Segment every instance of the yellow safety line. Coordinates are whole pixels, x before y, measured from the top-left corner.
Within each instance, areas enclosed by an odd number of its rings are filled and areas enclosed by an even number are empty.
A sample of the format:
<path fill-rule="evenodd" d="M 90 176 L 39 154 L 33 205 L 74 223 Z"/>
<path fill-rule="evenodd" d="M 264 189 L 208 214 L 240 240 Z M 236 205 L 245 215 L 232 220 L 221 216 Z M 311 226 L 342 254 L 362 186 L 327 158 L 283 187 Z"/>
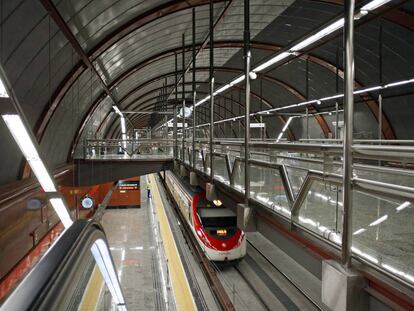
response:
<path fill-rule="evenodd" d="M 104 281 L 100 272 L 97 266 L 95 265 L 89 281 L 78 310 L 81 311 L 93 311 L 98 309 L 98 305 L 100 301 L 100 297 L 102 289 L 103 289 Z"/>
<path fill-rule="evenodd" d="M 150 188 L 151 188 L 152 197 L 157 213 L 160 225 L 161 235 L 165 252 L 168 260 L 168 267 L 172 282 L 172 286 L 174 291 L 178 311 L 179 310 L 196 310 L 196 308 L 188 282 L 175 242 L 164 208 L 164 204 L 162 202 L 155 179 L 153 175 L 149 175 L 151 182 Z"/>

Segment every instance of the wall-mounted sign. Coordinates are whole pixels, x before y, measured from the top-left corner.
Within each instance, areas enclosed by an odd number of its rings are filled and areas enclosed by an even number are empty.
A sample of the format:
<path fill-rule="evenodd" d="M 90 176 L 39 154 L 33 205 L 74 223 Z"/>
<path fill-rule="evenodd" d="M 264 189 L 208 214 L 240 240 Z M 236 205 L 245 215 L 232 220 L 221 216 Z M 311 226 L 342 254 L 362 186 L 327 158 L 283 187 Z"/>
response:
<path fill-rule="evenodd" d="M 83 208 L 88 209 L 92 208 L 94 204 L 94 201 L 92 197 L 86 196 L 81 200 L 81 204 Z"/>
<path fill-rule="evenodd" d="M 265 123 L 250 123 L 250 128 L 263 128 L 265 127 Z"/>
<path fill-rule="evenodd" d="M 118 190 L 139 190 L 139 186 L 140 184 L 139 180 L 137 181 L 119 181 L 118 186 Z"/>
<path fill-rule="evenodd" d="M 184 107 L 184 117 L 186 118 L 190 117 L 192 113 L 192 109 L 188 107 Z M 179 112 L 178 116 L 182 118 L 183 114 L 183 108 L 181 108 Z"/>
<path fill-rule="evenodd" d="M 181 128 L 183 127 L 183 123 L 177 123 L 177 128 Z M 169 124 L 168 122 L 168 127 L 172 128 L 173 126 L 174 128 L 174 125 L 171 121 Z M 188 127 L 188 123 L 184 123 L 185 127 L 189 128 Z"/>
<path fill-rule="evenodd" d="M 40 199 L 36 198 L 32 198 L 27 201 L 27 209 L 30 210 L 39 210 L 42 206 L 42 201 Z"/>

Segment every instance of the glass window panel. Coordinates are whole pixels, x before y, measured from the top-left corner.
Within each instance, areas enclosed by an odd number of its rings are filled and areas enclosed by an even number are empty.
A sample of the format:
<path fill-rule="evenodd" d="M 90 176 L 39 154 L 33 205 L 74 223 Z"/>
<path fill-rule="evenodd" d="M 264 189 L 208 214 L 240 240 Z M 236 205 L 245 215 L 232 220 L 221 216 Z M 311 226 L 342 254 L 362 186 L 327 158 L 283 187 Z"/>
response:
<path fill-rule="evenodd" d="M 244 192 L 244 162 L 239 159 L 236 159 L 234 163 L 234 168 L 232 173 L 233 183 L 233 187 L 242 192 Z"/>
<path fill-rule="evenodd" d="M 334 234 L 339 232 L 342 222 L 340 214 L 342 205 L 341 188 L 333 184 L 319 181 L 314 181 L 299 211 L 299 223 L 309 229 L 325 237 L 334 241 L 338 241 L 339 235 Z"/>
<path fill-rule="evenodd" d="M 397 172 L 376 172 L 369 170 L 359 169 L 355 169 L 354 171 L 358 177 L 371 180 L 379 181 L 387 183 L 405 186 L 412 187 L 414 184 L 414 175 L 411 176 L 407 174 L 400 174 Z"/>
<path fill-rule="evenodd" d="M 296 168 L 288 166 L 286 166 L 287 174 L 288 172 L 288 177 L 290 182 L 295 196 L 297 196 L 298 193 L 304 181 L 308 171 L 305 169 Z"/>
<path fill-rule="evenodd" d="M 205 153 L 205 170 L 204 170 L 206 174 L 210 174 L 210 153 Z"/>
<path fill-rule="evenodd" d="M 214 156 L 214 177 L 220 181 L 225 183 L 227 184 L 231 183 L 228 181 L 230 181 L 228 173 L 226 159 L 223 157 L 218 156 Z"/>
<path fill-rule="evenodd" d="M 383 198 L 365 193 L 353 191 L 353 238 L 352 243 L 354 252 L 367 260 L 384 268 L 389 271 L 394 273 L 411 282 L 414 283 L 414 261 L 413 257 L 414 249 L 414 244 L 411 239 L 414 235 L 414 213 L 413 202 L 387 198 Z"/>
<path fill-rule="evenodd" d="M 196 168 L 202 171 L 204 170 L 204 167 L 202 154 L 201 150 L 197 150 L 196 155 Z"/>
<path fill-rule="evenodd" d="M 283 212 L 286 216 L 286 214 L 290 215 L 290 211 L 289 204 L 287 200 L 285 189 L 280 176 L 278 169 L 272 168 L 256 165 L 250 165 L 250 186 L 251 196 L 257 200 L 273 209 L 278 212 Z"/>

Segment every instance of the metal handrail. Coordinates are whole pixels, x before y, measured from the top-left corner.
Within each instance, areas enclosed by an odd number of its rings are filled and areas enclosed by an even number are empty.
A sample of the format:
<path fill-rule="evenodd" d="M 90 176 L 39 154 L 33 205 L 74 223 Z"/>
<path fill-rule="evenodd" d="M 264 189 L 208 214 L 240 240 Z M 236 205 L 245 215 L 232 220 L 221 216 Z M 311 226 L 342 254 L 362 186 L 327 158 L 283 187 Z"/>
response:
<path fill-rule="evenodd" d="M 111 282 L 108 287 L 119 310 L 126 310 L 124 298 L 114 269 L 115 269 L 103 229 L 98 222 L 82 220 L 78 220 L 70 227 L 63 232 L 61 236 L 7 299 L 2 306 L 2 310 L 6 311 L 17 310 L 60 310 L 64 308 L 64 297 L 69 293 L 68 288 L 74 288 L 79 284 L 74 284 L 76 277 L 81 275 L 85 272 L 81 268 L 82 261 L 95 255 L 94 250 L 98 250 L 101 256 L 106 255 L 106 259 L 101 259 L 101 262 L 97 262 L 99 268 L 102 264 L 108 273 L 108 277 L 104 278 L 106 283 Z"/>

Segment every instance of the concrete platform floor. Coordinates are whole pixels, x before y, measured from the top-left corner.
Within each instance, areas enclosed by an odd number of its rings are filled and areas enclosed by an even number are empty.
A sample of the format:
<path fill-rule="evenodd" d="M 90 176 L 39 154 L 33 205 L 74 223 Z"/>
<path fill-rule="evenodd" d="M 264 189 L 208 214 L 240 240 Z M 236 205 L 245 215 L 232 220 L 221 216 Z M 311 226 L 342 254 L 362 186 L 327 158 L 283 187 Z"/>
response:
<path fill-rule="evenodd" d="M 103 217 L 102 222 L 110 247 L 127 305 L 129 310 L 175 310 L 174 298 L 164 274 L 164 280 L 160 269 L 166 267 L 159 267 L 166 263 L 166 259 L 162 251 L 158 251 L 154 236 L 153 223 L 151 216 L 151 211 L 148 205 L 146 194 L 146 183 L 145 178 L 141 178 L 141 208 L 117 209 L 110 209 L 106 211 Z"/>

